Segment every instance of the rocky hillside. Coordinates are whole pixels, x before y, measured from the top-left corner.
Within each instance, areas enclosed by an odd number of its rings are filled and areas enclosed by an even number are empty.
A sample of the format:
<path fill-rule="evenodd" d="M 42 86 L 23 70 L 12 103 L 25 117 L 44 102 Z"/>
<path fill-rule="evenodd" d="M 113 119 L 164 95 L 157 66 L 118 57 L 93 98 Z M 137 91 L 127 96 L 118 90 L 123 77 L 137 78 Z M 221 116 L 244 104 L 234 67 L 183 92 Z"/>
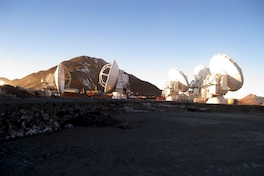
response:
<path fill-rule="evenodd" d="M 94 89 L 95 84 L 99 90 L 103 91 L 103 87 L 99 83 L 99 79 L 98 79 L 101 68 L 108 63 L 102 59 L 94 58 L 86 56 L 81 56 L 79 57 L 73 58 L 67 61 L 62 62 L 70 72 L 72 80 L 71 81 L 70 88 L 76 88 L 81 91 L 82 89 L 86 90 L 90 90 Z M 14 86 L 18 86 L 27 89 L 41 89 L 41 79 L 45 78 L 49 74 L 55 72 L 56 66 L 55 66 L 45 71 L 40 71 L 36 73 L 33 73 L 21 79 L 16 79 L 9 82 Z M 131 91 L 140 95 L 154 95 L 158 96 L 162 93 L 156 86 L 145 81 L 143 81 L 132 75 L 128 73 L 129 74 Z"/>
<path fill-rule="evenodd" d="M 262 105 L 264 102 L 264 97 L 259 97 L 253 94 L 250 94 L 241 99 L 239 99 L 239 104 L 248 105 Z"/>
<path fill-rule="evenodd" d="M 14 87 L 10 85 L 3 85 L 1 86 L 0 84 L 0 97 L 11 97 L 26 98 L 32 98 L 33 96 L 32 94 L 27 91 L 22 89 L 18 87 Z"/>

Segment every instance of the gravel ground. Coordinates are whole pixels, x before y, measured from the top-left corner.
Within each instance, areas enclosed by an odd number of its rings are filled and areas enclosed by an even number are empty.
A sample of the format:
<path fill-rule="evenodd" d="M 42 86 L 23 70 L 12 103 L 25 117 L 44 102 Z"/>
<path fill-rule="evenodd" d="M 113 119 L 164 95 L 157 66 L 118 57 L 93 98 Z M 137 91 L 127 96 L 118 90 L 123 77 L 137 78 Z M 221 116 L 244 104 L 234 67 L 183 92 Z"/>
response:
<path fill-rule="evenodd" d="M 96 127 L 85 127 L 77 126 L 48 133 L 0 141 L 0 165 L 1 175 L 264 175 L 264 118 L 262 108 L 261 111 L 257 107 L 231 106 L 204 106 L 211 111 L 201 111 L 201 109 L 193 108 L 199 105 L 189 105 L 189 108 L 159 112 L 133 112 L 111 113 L 110 116 L 118 122 L 112 126 Z M 165 104 L 159 106 L 184 106 L 179 103 Z M 152 102 L 144 102 L 146 107 L 151 106 Z M 139 106 L 139 102 L 135 105 Z"/>

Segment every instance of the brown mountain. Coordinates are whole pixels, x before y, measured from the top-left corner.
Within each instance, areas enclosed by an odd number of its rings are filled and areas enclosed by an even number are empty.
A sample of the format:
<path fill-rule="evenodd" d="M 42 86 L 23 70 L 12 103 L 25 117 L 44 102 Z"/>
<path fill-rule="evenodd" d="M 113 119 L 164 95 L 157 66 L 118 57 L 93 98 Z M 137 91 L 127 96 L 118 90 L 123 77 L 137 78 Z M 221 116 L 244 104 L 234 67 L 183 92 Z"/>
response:
<path fill-rule="evenodd" d="M 262 105 L 260 104 L 264 103 L 264 97 L 259 97 L 253 94 L 250 94 L 241 99 L 239 99 L 239 104 L 250 105 Z"/>
<path fill-rule="evenodd" d="M 0 77 L 1 85 L 3 83 L 8 85 L 12 85 L 12 81 L 6 78 L 2 77 Z"/>
<path fill-rule="evenodd" d="M 81 57 L 76 57 L 64 62 L 63 63 L 69 71 L 71 75 L 71 81 L 70 88 L 76 88 L 80 90 L 84 89 L 89 90 L 94 89 L 94 85 L 97 85 L 98 90 L 103 91 L 103 87 L 99 83 L 99 79 L 98 79 L 101 68 L 108 63 L 102 59 L 95 58 L 86 56 L 79 56 Z M 21 79 L 16 79 L 11 81 L 12 85 L 22 87 L 26 89 L 42 89 L 41 79 L 45 78 L 49 74 L 55 72 L 56 66 L 55 66 L 45 71 L 40 71 L 36 73 L 33 73 Z M 143 81 L 132 75 L 128 74 L 129 75 L 131 92 L 140 95 L 153 95 L 160 96 L 162 91 L 154 85 L 148 82 Z"/>
<path fill-rule="evenodd" d="M 33 95 L 27 91 L 17 87 L 14 87 L 10 85 L 1 85 L 0 88 L 0 97 L 12 97 L 25 98 L 29 98 L 33 97 Z"/>

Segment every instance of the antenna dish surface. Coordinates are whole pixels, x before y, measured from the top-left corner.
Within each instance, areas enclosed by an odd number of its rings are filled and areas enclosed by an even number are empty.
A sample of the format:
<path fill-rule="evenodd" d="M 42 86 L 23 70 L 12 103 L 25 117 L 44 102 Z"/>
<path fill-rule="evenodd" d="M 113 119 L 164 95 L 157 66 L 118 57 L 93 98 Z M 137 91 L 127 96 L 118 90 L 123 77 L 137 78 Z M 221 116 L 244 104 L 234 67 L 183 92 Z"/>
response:
<path fill-rule="evenodd" d="M 194 76 L 196 80 L 200 80 L 206 78 L 207 75 L 210 74 L 210 69 L 207 67 L 203 65 L 199 65 L 195 67 L 194 70 Z"/>
<path fill-rule="evenodd" d="M 59 91 L 59 92 L 63 94 L 64 93 L 65 83 L 64 66 L 61 64 L 59 64 L 56 69 L 55 74 L 54 72 L 55 82 L 56 86 Z"/>
<path fill-rule="evenodd" d="M 175 81 L 180 83 L 182 88 L 183 89 L 180 91 L 185 92 L 189 89 L 189 83 L 187 79 L 187 78 L 183 72 L 177 69 L 171 69 L 169 72 L 169 81 Z"/>
<path fill-rule="evenodd" d="M 116 86 L 117 80 L 119 73 L 119 68 L 115 60 L 114 60 L 112 64 L 108 64 L 104 65 L 100 72 L 99 77 L 100 84 L 104 87 L 104 92 L 108 92 L 114 88 Z M 106 77 L 106 82 L 104 78 L 104 77 Z M 109 72 L 106 71 L 109 70 Z"/>
<path fill-rule="evenodd" d="M 243 74 L 241 69 L 237 64 L 236 62 L 226 55 L 222 54 L 218 54 L 213 57 L 212 58 L 209 63 L 209 67 L 212 74 L 226 74 L 227 76 L 227 80 L 228 86 L 230 91 L 235 91 L 241 88 L 243 84 L 244 79 L 243 78 Z"/>

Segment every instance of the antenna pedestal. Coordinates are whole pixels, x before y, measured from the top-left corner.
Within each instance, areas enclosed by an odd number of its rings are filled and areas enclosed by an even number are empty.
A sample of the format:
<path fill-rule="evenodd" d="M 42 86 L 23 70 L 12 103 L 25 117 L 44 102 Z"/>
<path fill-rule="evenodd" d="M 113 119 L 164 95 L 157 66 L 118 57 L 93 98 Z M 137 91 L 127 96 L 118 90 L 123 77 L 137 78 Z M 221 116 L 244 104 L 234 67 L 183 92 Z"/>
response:
<path fill-rule="evenodd" d="M 127 95 L 120 92 L 113 92 L 112 100 L 113 99 L 127 99 Z"/>
<path fill-rule="evenodd" d="M 179 93 L 178 95 L 179 91 L 177 89 L 171 88 L 167 88 L 163 91 L 165 92 L 166 101 L 178 101 L 179 99 Z"/>
<path fill-rule="evenodd" d="M 178 94 L 174 94 L 176 95 L 168 96 L 166 97 L 166 101 L 178 101 L 179 99 L 179 95 Z"/>
<path fill-rule="evenodd" d="M 209 98 L 206 103 L 209 104 L 226 104 L 226 101 L 224 97 L 222 96 L 224 95 L 220 95 L 218 96 Z"/>

